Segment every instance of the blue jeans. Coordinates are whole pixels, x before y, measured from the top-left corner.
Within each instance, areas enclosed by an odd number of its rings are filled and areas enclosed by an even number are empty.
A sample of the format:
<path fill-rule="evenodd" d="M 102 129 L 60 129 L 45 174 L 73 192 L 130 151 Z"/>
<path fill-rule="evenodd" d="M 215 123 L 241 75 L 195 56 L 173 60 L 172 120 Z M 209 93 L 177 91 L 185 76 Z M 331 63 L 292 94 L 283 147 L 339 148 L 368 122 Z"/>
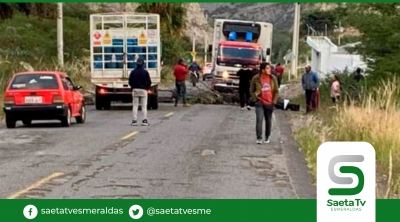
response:
<path fill-rule="evenodd" d="M 186 104 L 186 86 L 184 81 L 182 82 L 176 82 L 176 88 L 178 97 L 175 103 L 176 104 L 178 104 L 178 100 L 180 96 L 181 97 L 183 101 L 184 104 Z"/>
<path fill-rule="evenodd" d="M 272 121 L 272 116 L 274 108 L 273 105 L 264 105 L 259 101 L 255 103 L 256 121 L 256 132 L 257 140 L 261 140 L 262 138 L 263 121 L 265 117 L 265 127 L 266 125 L 265 134 L 265 140 L 269 139 L 271 133 Z"/>

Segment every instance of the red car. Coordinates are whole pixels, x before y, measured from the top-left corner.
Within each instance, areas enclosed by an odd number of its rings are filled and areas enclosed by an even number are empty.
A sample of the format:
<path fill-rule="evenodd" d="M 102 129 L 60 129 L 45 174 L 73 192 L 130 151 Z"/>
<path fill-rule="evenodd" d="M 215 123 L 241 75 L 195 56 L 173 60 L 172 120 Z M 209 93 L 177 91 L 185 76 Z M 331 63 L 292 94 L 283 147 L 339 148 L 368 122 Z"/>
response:
<path fill-rule="evenodd" d="M 205 64 L 202 71 L 203 73 L 203 81 L 207 80 L 206 79 L 206 78 L 211 77 L 213 66 L 213 64 L 211 63 L 205 63 Z"/>
<path fill-rule="evenodd" d="M 4 110 L 7 128 L 16 128 L 16 121 L 22 121 L 24 125 L 30 125 L 33 120 L 60 120 L 62 125 L 68 128 L 71 124 L 71 119 L 75 118 L 77 123 L 84 123 L 86 119 L 86 112 L 83 94 L 79 91 L 82 87 L 74 85 L 66 73 L 55 71 L 37 71 L 33 72 L 28 72 L 18 73 L 14 75 L 9 84 L 4 95 Z"/>

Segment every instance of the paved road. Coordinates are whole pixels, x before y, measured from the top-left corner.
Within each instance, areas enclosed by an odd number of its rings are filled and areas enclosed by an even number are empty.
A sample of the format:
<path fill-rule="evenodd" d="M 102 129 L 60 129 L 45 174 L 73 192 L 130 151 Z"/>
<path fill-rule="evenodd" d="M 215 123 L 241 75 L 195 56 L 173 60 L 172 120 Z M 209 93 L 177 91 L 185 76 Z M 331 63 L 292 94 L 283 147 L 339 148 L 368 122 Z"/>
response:
<path fill-rule="evenodd" d="M 68 128 L 62 128 L 57 124 L 35 124 L 29 128 L 21 126 L 15 129 L 0 128 L 0 198 L 10 198 L 315 198 L 315 190 L 311 185 L 306 166 L 291 135 L 289 127 L 281 111 L 277 111 L 274 117 L 272 144 L 255 145 L 254 126 L 255 116 L 253 111 L 242 111 L 235 106 L 212 105 L 195 105 L 189 108 L 174 107 L 170 104 L 161 104 L 158 111 L 148 111 L 150 126 L 130 126 L 130 111 L 126 107 L 108 111 L 97 111 L 90 107 L 87 122 L 82 125 L 75 124 Z"/>

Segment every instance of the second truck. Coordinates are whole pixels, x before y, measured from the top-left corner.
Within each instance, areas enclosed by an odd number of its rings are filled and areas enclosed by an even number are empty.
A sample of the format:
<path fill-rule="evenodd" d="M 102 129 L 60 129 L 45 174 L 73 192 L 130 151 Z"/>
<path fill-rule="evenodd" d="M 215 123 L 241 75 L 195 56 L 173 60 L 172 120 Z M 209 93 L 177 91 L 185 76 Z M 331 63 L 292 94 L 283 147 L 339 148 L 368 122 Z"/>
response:
<path fill-rule="evenodd" d="M 214 90 L 225 92 L 238 89 L 239 79 L 236 74 L 241 68 L 256 68 L 262 61 L 271 62 L 271 50 L 272 44 L 273 26 L 271 23 L 250 21 L 234 20 L 220 19 L 216 19 L 214 23 L 214 27 L 213 44 L 209 48 L 209 52 L 212 56 L 213 67 L 213 83 L 212 83 Z"/>

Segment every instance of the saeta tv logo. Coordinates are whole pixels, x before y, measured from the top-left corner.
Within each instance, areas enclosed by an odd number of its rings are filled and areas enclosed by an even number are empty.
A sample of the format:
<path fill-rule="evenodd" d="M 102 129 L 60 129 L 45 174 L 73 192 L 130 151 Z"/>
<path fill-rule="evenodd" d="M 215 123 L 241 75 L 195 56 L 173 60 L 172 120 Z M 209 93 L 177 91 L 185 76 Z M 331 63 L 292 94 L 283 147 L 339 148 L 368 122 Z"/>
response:
<path fill-rule="evenodd" d="M 361 169 L 355 166 L 340 166 L 340 172 L 346 174 L 352 174 L 356 175 L 358 179 L 358 183 L 356 187 L 350 188 L 333 188 L 329 189 L 328 194 L 337 196 L 342 195 L 356 195 L 360 193 L 363 189 L 364 185 L 364 175 Z M 346 162 L 352 163 L 355 162 L 364 162 L 364 155 L 339 155 L 332 158 L 329 164 L 328 172 L 330 177 L 331 181 L 337 184 L 345 185 L 349 185 L 353 184 L 353 179 L 350 177 L 340 177 L 335 174 L 334 169 L 335 165 L 339 163 Z"/>
<path fill-rule="evenodd" d="M 325 142 L 319 148 L 317 154 L 317 221 L 327 222 L 340 220 L 345 221 L 352 221 L 375 222 L 375 165 L 375 150 L 371 144 L 364 142 Z"/>

